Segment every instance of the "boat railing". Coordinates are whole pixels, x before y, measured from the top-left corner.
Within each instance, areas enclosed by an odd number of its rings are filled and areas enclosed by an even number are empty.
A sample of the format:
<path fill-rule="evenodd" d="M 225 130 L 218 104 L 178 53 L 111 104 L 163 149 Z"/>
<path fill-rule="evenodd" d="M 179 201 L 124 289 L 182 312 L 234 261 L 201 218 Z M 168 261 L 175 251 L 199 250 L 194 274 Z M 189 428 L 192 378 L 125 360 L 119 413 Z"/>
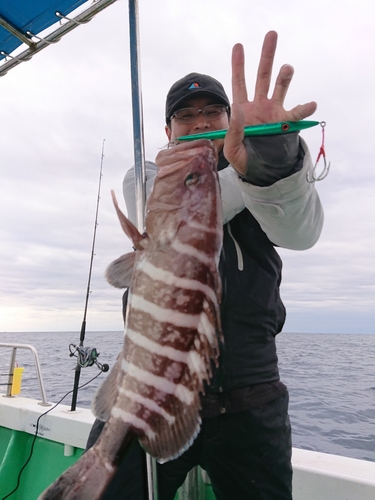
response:
<path fill-rule="evenodd" d="M 3 397 L 12 397 L 12 389 L 15 369 L 17 365 L 16 364 L 16 355 L 18 349 L 23 349 L 31 351 L 37 376 L 40 393 L 42 401 L 38 403 L 42 406 L 51 406 L 51 403 L 48 403 L 45 390 L 38 354 L 35 348 L 31 345 L 27 344 L 5 343 L 0 343 L 0 348 L 11 348 L 10 363 L 9 372 L 4 375 L 8 376 L 8 382 L 0 385 L 6 385 L 6 395 Z"/>

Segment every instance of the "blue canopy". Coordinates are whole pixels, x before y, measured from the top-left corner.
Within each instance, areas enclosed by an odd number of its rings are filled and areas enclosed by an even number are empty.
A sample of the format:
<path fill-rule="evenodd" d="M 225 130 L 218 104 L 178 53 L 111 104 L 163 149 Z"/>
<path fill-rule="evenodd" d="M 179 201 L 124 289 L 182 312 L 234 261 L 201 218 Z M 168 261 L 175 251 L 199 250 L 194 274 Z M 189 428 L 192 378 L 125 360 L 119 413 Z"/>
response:
<path fill-rule="evenodd" d="M 12 67 L 25 60 L 30 59 L 33 55 L 53 42 L 58 40 L 81 23 L 89 21 L 94 15 L 116 1 L 111 0 L 63 0 L 0 0 L 0 76 L 5 73 Z M 61 22 L 63 16 L 67 16 L 83 4 L 88 4 L 86 9 L 82 8 L 79 13 L 72 19 L 65 19 Z M 40 38 L 38 34 L 51 27 L 50 33 L 44 38 Z M 17 55 L 11 54 L 23 44 L 26 50 Z"/>
<path fill-rule="evenodd" d="M 0 17 L 11 26 L 31 40 L 31 36 L 27 33 L 37 34 L 54 24 L 60 20 L 56 15 L 56 11 L 65 16 L 88 0 L 18 0 L 6 1 L 2 0 L 0 3 Z M 23 43 L 22 40 L 2 26 L 0 26 L 0 49 L 3 54 L 0 54 L 0 59 L 5 57 L 4 53 L 10 54 Z"/>

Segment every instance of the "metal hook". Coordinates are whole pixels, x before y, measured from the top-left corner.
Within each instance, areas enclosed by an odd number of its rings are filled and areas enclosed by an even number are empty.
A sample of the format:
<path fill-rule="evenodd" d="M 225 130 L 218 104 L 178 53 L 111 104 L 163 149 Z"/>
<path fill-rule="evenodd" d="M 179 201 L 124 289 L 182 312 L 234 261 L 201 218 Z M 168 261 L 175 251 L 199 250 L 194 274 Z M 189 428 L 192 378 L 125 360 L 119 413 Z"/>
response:
<path fill-rule="evenodd" d="M 311 174 L 311 178 L 309 172 L 307 172 L 306 176 L 307 182 L 312 183 L 317 182 L 315 181 L 320 181 L 327 177 L 328 174 L 330 169 L 330 161 L 327 166 L 326 156 L 323 156 L 324 166 L 322 172 L 318 175 L 315 174 L 319 160 L 317 160 L 313 168 Z"/>
<path fill-rule="evenodd" d="M 326 126 L 326 122 L 322 121 L 320 124 L 322 128 L 322 144 L 315 164 L 312 170 L 311 177 L 308 171 L 306 175 L 307 182 L 312 183 L 317 182 L 315 181 L 320 181 L 327 177 L 330 169 L 330 161 L 327 166 L 324 144 L 324 127 Z M 316 171 L 321 155 L 323 159 L 324 164 L 322 172 L 318 175 L 316 175 Z"/>

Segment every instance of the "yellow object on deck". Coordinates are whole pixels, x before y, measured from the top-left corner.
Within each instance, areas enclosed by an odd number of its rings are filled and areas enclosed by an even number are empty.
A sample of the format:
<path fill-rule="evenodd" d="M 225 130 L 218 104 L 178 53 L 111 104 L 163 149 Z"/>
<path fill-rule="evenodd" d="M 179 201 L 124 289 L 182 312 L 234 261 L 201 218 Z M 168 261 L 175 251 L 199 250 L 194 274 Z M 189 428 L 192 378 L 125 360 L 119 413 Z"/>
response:
<path fill-rule="evenodd" d="M 15 368 L 14 369 L 13 378 L 11 390 L 11 396 L 17 395 L 20 394 L 22 382 L 22 376 L 24 369 L 24 367 L 17 367 Z"/>

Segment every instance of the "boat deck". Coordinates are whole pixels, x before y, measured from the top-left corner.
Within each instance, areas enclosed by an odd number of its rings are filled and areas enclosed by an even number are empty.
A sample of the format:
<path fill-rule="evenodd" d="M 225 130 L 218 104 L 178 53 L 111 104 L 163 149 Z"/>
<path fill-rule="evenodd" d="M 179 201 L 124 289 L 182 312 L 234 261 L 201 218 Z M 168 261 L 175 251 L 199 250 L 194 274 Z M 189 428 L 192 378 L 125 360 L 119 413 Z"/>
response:
<path fill-rule="evenodd" d="M 12 500 L 35 500 L 38 496 L 52 481 L 81 456 L 94 418 L 90 410 L 80 408 L 72 412 L 68 406 L 61 404 L 41 418 L 32 456 L 22 475 L 19 488 L 12 496 Z M 295 500 L 375 500 L 375 463 L 293 448 L 293 466 L 294 472 L 293 487 Z M 36 429 L 37 418 L 49 409 L 35 399 L 20 397 L 8 397 L 0 394 L 0 489 L 1 497 L 7 495 L 16 485 L 19 472 L 29 456 Z M 198 469 L 192 473 L 176 496 L 176 500 L 215 500 L 207 475 L 202 470 Z"/>

